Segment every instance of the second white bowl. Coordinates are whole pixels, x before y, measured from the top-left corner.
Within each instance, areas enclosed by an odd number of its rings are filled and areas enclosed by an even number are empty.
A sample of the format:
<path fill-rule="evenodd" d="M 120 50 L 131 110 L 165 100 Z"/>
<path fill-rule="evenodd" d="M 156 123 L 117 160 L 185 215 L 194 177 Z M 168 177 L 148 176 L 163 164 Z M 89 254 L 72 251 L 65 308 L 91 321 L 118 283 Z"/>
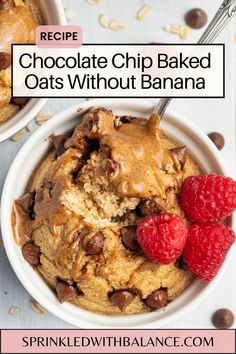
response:
<path fill-rule="evenodd" d="M 35 117 L 45 104 L 47 101 L 47 99 L 31 99 L 24 108 L 19 111 L 19 112 L 6 122 L 0 125 L 0 142 L 4 141 L 24 127 Z M 50 25 L 62 25 L 66 24 L 64 9 L 61 0 L 41 0 L 39 1 L 44 21 L 44 23 Z"/>

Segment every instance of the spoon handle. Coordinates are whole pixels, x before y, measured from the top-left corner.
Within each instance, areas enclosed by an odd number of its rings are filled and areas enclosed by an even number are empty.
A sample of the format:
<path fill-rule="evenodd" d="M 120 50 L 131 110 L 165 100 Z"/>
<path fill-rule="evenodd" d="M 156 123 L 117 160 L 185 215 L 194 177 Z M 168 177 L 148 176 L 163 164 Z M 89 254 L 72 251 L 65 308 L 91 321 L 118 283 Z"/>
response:
<path fill-rule="evenodd" d="M 219 9 L 210 23 L 203 34 L 197 44 L 211 44 L 221 32 L 227 24 L 233 17 L 236 13 L 236 0 L 224 0 Z M 153 110 L 153 114 L 158 115 L 161 120 L 165 112 L 172 99 L 173 98 L 168 98 L 164 97 L 166 98 L 161 98 Z"/>

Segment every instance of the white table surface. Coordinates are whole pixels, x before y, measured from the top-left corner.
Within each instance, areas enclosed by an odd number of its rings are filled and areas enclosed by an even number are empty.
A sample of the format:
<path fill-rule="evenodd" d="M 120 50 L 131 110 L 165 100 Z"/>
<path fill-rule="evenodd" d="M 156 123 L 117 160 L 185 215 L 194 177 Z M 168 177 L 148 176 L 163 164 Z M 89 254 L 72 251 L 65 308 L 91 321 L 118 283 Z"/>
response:
<path fill-rule="evenodd" d="M 163 32 L 162 27 L 173 22 L 178 23 L 183 23 L 183 17 L 186 11 L 194 7 L 203 7 L 211 18 L 221 1 L 219 0 L 102 0 L 99 7 L 90 6 L 83 0 L 63 0 L 64 7 L 72 8 L 74 12 L 74 20 L 69 23 L 82 25 L 84 32 L 84 42 L 128 42 L 132 43 L 159 42 L 180 42 L 178 36 Z M 226 143 L 222 153 L 232 173 L 234 173 L 235 159 L 235 124 L 233 80 L 233 59 L 235 62 L 235 52 L 233 57 L 233 47 L 232 30 L 228 27 L 218 41 L 226 43 L 227 58 L 226 63 L 226 99 L 177 99 L 173 101 L 171 108 L 182 113 L 195 123 L 205 132 L 218 131 L 224 135 Z M 72 328 L 71 326 L 48 313 L 41 315 L 34 313 L 30 307 L 30 296 L 19 282 L 10 266 L 5 254 L 4 248 L 0 246 L 0 328 Z M 234 247 L 230 264 L 224 277 L 214 291 L 196 308 L 179 320 L 171 324 L 166 328 L 213 328 L 210 319 L 213 312 L 217 309 L 223 307 L 231 308 L 236 315 L 236 282 L 235 271 L 236 247 Z M 18 151 L 30 134 L 28 133 L 25 139 L 18 142 L 6 141 L 0 144 L 0 192 L 1 190 L 9 167 Z M 102 29 L 98 24 L 98 17 L 99 13 L 104 13 L 111 19 L 122 19 L 128 28 L 121 32 L 117 32 Z M 81 101 L 76 99 L 51 99 L 42 110 L 56 113 Z M 152 12 L 147 21 L 139 22 L 135 20 L 137 11 L 146 3 L 152 5 Z M 188 42 L 196 42 L 202 31 L 198 30 L 191 30 Z M 14 316 L 9 316 L 9 309 L 14 305 L 19 307 L 19 312 Z M 33 132 L 37 129 L 37 125 L 33 123 Z"/>

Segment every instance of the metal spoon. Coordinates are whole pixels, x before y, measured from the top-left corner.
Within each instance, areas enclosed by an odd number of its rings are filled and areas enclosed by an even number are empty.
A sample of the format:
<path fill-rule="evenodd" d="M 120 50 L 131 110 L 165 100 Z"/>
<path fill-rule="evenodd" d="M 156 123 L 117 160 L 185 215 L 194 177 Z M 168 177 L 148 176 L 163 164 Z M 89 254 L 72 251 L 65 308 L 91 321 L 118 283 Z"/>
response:
<path fill-rule="evenodd" d="M 227 24 L 233 17 L 236 13 L 236 0 L 224 0 L 222 4 L 211 22 L 206 29 L 202 36 L 198 42 L 198 44 L 211 44 L 221 32 Z M 155 107 L 153 111 L 152 115 L 158 115 L 161 120 L 166 110 L 172 99 L 173 98 L 161 98 Z"/>

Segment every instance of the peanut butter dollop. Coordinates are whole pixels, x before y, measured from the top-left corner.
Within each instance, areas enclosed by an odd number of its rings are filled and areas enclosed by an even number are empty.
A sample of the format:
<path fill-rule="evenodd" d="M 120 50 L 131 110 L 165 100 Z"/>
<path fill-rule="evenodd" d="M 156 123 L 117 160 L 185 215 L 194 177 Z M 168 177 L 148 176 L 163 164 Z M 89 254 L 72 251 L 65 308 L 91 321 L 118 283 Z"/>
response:
<path fill-rule="evenodd" d="M 84 116 L 81 128 L 89 139 L 97 139 L 100 144 L 100 151 L 107 159 L 107 174 L 109 182 L 113 184 L 117 192 L 128 197 L 146 198 L 155 195 L 165 198 L 165 192 L 169 186 L 168 181 L 165 177 L 166 173 L 166 169 L 169 169 L 173 162 L 168 152 L 162 148 L 160 137 L 161 132 L 159 128 L 159 117 L 156 115 L 152 115 L 149 120 L 133 119 L 129 124 L 122 124 L 117 127 L 115 126 L 116 118 L 111 111 L 98 108 L 93 108 Z"/>

